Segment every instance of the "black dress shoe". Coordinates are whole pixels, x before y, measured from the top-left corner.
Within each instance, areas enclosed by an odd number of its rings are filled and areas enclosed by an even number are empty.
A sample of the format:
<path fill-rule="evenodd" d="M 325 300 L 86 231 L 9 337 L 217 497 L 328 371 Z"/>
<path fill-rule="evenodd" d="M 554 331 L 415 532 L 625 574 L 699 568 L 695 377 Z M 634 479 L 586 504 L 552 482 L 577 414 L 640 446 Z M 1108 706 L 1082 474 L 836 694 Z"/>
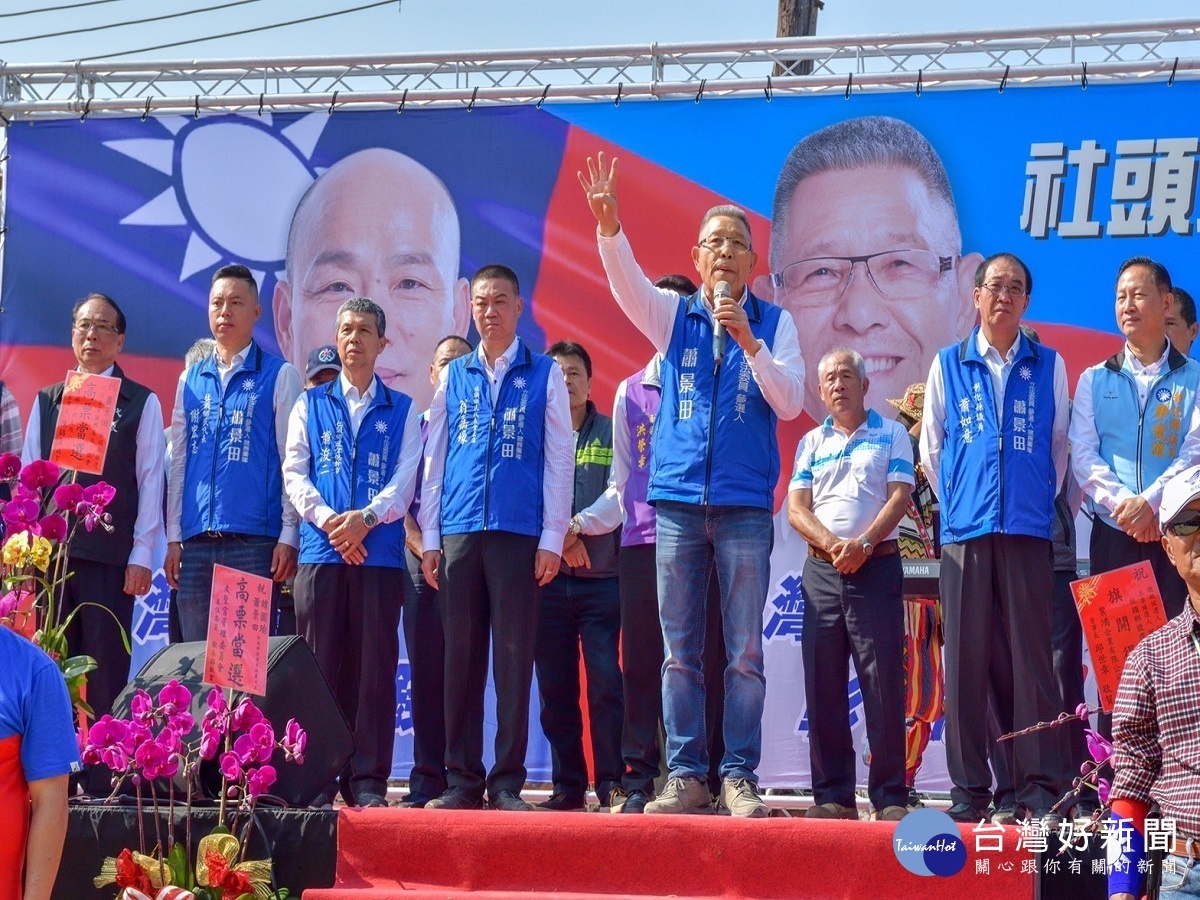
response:
<path fill-rule="evenodd" d="M 427 802 L 425 809 L 475 810 L 483 808 L 483 801 L 481 797 L 475 795 L 461 787 L 451 787 L 440 796 Z"/>
<path fill-rule="evenodd" d="M 535 805 L 537 809 L 551 811 L 576 811 L 585 809 L 585 799 L 583 795 L 574 795 L 559 791 L 555 791 L 548 799 Z"/>
<path fill-rule="evenodd" d="M 1035 810 L 1032 815 L 1033 821 L 1040 821 L 1044 830 L 1051 833 L 1057 833 L 1064 820 L 1063 816 L 1058 812 L 1048 807 L 1042 807 Z"/>
<path fill-rule="evenodd" d="M 503 790 L 498 792 L 489 799 L 489 808 L 496 810 L 521 812 L 532 811 L 534 807 L 522 799 L 517 791 Z"/>
<path fill-rule="evenodd" d="M 394 805 L 399 808 L 423 808 L 429 803 L 432 798 L 422 793 L 416 792 L 410 792 Z"/>
<path fill-rule="evenodd" d="M 327 792 L 321 792 L 309 805 L 309 809 L 322 810 L 333 810 L 333 799 Z"/>
<path fill-rule="evenodd" d="M 651 800 L 647 793 L 640 790 L 631 790 L 626 800 L 620 811 L 623 814 L 640 814 L 644 813 L 645 806 Z"/>
<path fill-rule="evenodd" d="M 357 804 L 359 808 L 385 808 L 389 806 L 387 799 L 382 795 L 372 792 L 361 792 L 356 797 Z"/>
<path fill-rule="evenodd" d="M 967 823 L 977 824 L 982 820 L 987 820 L 989 817 L 987 811 L 974 807 L 967 803 L 956 803 L 947 810 L 947 814 L 953 821 Z"/>

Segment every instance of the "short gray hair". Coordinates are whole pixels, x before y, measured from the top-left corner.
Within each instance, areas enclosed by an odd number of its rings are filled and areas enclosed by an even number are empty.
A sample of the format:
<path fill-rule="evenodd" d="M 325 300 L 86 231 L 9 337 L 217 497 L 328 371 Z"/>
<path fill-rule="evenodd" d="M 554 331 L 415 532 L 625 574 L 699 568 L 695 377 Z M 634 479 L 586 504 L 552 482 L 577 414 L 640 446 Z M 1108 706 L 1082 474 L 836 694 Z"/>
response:
<path fill-rule="evenodd" d="M 865 382 L 867 377 L 865 359 L 856 351 L 849 348 L 836 348 L 829 351 L 822 356 L 818 365 L 818 377 L 820 378 L 826 369 L 827 363 L 836 357 L 847 357 L 858 372 L 861 380 Z"/>
<path fill-rule="evenodd" d="M 185 367 L 189 367 L 205 359 L 212 354 L 216 344 L 215 339 L 210 337 L 202 337 L 193 343 L 184 356 Z"/>
<path fill-rule="evenodd" d="M 954 229 L 958 230 L 957 212 L 947 173 L 939 156 L 925 136 L 903 120 L 882 116 L 867 116 L 842 121 L 819 130 L 799 141 L 786 158 L 778 176 L 772 211 L 771 266 L 776 271 L 784 262 L 778 258 L 785 247 L 791 201 L 798 185 L 807 178 L 831 170 L 850 170 L 873 166 L 891 166 L 909 169 L 918 175 L 933 196 L 944 201 L 949 208 Z"/>
<path fill-rule="evenodd" d="M 747 215 L 742 208 L 729 204 L 722 204 L 710 208 L 703 217 L 700 226 L 699 232 L 703 233 L 704 229 L 713 218 L 724 217 L 736 219 L 744 225 L 747 235 L 750 239 L 751 249 L 753 244 L 750 222 Z"/>
<path fill-rule="evenodd" d="M 377 329 L 377 336 L 384 337 L 386 326 L 386 319 L 385 314 L 381 307 L 372 300 L 364 297 L 356 297 L 347 300 L 339 307 L 335 321 L 339 324 L 344 313 L 352 312 L 375 315 Z"/>

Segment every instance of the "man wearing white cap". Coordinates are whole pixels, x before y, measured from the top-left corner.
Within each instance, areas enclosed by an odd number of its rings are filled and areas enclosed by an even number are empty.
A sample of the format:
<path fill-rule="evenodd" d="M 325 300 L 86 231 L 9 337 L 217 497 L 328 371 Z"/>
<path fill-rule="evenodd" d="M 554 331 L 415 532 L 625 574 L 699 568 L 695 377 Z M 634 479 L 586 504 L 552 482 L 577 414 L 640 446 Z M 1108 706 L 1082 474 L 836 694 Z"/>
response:
<path fill-rule="evenodd" d="M 1200 467 L 1191 467 L 1172 478 L 1163 489 L 1159 517 L 1164 551 L 1187 587 L 1188 599 L 1181 612 L 1161 628 L 1142 640 L 1127 657 L 1113 712 L 1114 778 L 1110 796 L 1114 823 L 1132 837 L 1129 852 L 1114 862 L 1110 854 L 1109 897 L 1122 900 L 1143 895 L 1141 862 L 1145 849 L 1146 815 L 1152 803 L 1159 804 L 1162 824 L 1174 819 L 1175 828 L 1163 864 L 1161 893 L 1200 899 L 1200 767 L 1200 630 Z"/>

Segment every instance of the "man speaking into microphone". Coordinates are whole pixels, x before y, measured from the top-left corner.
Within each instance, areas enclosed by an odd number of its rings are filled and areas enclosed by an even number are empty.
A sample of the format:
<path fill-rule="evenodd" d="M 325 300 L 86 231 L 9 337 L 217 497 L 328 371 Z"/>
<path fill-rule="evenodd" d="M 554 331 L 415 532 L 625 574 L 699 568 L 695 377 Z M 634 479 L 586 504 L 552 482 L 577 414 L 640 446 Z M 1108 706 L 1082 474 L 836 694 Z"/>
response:
<path fill-rule="evenodd" d="M 658 599 L 667 656 L 663 671 L 663 706 L 669 776 L 666 788 L 644 808 L 646 813 L 710 812 L 702 655 L 708 582 L 715 569 L 720 591 L 726 656 L 721 805 L 735 816 L 763 817 L 768 809 L 758 796 L 756 770 L 761 754 L 761 723 L 765 694 L 762 640 L 762 613 L 767 594 L 772 530 L 773 492 L 779 471 L 776 421 L 799 416 L 803 402 L 804 367 L 792 317 L 752 294 L 746 285 L 757 261 L 745 212 L 734 206 L 716 206 L 704 215 L 692 257 L 703 286 L 689 299 L 655 287 L 639 268 L 619 221 L 617 207 L 617 161 L 600 154 L 578 175 L 598 224 L 599 251 L 617 304 L 663 356 L 661 405 L 654 429 L 648 499 L 656 507 Z"/>

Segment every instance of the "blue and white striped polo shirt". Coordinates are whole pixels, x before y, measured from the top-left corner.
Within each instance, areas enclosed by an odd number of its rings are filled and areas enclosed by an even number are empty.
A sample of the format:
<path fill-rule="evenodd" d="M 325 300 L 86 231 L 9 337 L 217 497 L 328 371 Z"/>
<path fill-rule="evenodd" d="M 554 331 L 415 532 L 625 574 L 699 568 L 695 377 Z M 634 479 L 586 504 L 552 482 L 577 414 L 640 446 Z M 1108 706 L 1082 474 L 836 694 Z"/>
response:
<path fill-rule="evenodd" d="M 799 444 L 789 490 L 808 489 L 813 492 L 813 513 L 838 538 L 857 537 L 868 528 L 886 502 L 889 483 L 901 482 L 910 485 L 915 483 L 912 447 L 908 433 L 898 421 L 883 418 L 875 410 L 867 410 L 867 420 L 849 436 L 835 429 L 831 415 L 819 426 L 806 434 Z M 898 538 L 898 525 L 885 539 Z"/>

